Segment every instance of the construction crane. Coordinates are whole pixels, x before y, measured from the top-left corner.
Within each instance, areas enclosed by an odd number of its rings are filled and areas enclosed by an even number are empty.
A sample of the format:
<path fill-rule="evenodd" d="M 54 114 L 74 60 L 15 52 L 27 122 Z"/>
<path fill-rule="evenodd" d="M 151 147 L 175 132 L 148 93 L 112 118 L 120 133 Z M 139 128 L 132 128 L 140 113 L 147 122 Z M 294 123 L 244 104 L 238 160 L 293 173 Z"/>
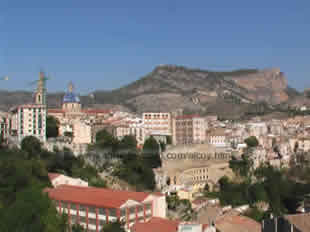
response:
<path fill-rule="evenodd" d="M 45 86 L 46 81 L 52 79 L 48 76 L 45 76 L 44 72 L 42 71 L 40 71 L 39 78 L 40 79 L 27 83 L 32 86 L 33 85 L 35 85 L 39 83 L 40 82 Z"/>
<path fill-rule="evenodd" d="M 34 96 L 36 100 L 35 100 L 37 104 L 46 104 L 46 81 L 50 79 L 50 77 L 46 76 L 45 75 L 43 71 L 40 71 L 39 75 L 39 79 L 31 82 L 30 81 L 29 85 L 37 85 L 37 89 L 36 90 L 33 94 L 33 98 Z"/>

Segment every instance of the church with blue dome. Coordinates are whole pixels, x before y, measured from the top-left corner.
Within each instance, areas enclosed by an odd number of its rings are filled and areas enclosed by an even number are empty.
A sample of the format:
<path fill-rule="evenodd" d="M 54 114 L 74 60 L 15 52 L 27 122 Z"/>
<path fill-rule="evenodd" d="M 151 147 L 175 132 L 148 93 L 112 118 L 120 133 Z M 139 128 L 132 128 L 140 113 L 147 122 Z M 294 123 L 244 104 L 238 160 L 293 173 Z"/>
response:
<path fill-rule="evenodd" d="M 74 93 L 74 86 L 72 82 L 70 82 L 68 86 L 68 92 L 64 95 L 63 100 L 63 104 L 62 106 L 63 110 L 73 112 L 80 112 L 82 109 L 81 102 L 80 104 L 80 99 L 78 95 Z"/>
<path fill-rule="evenodd" d="M 74 102 L 80 103 L 80 101 L 79 96 L 72 92 L 69 92 L 65 94 L 63 98 L 63 103 L 76 103 Z"/>

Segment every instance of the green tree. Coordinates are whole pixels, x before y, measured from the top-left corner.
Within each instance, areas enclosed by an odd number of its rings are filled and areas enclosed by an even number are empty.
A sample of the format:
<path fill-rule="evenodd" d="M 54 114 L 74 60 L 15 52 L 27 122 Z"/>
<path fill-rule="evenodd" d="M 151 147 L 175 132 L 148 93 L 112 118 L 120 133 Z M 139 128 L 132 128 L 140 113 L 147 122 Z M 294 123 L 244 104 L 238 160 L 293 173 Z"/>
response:
<path fill-rule="evenodd" d="M 180 204 L 180 200 L 178 196 L 179 195 L 174 194 L 170 194 L 172 195 L 166 197 L 166 199 L 167 205 L 169 210 L 176 210 L 176 209 Z"/>
<path fill-rule="evenodd" d="M 102 228 L 101 232 L 126 232 L 126 229 L 125 231 L 124 227 L 123 223 L 122 223 L 118 221 L 110 223 L 108 223 L 104 224 Z"/>
<path fill-rule="evenodd" d="M 47 138 L 56 137 L 58 137 L 59 129 L 59 123 L 57 119 L 55 117 L 51 116 L 47 116 L 46 121 L 46 134 Z"/>
<path fill-rule="evenodd" d="M 22 150 L 27 152 L 28 153 L 28 157 L 31 158 L 35 157 L 39 157 L 42 150 L 42 146 L 40 140 L 33 136 L 28 136 L 24 138 L 21 143 L 21 148 Z"/>
<path fill-rule="evenodd" d="M 145 164 L 146 165 L 151 168 L 156 168 L 161 166 L 160 149 L 159 145 L 160 146 L 156 140 L 153 136 L 150 136 L 145 142 L 143 146 L 142 156 Z"/>
<path fill-rule="evenodd" d="M 74 224 L 72 227 L 71 232 L 86 232 L 85 228 L 82 226 L 78 224 Z"/>
<path fill-rule="evenodd" d="M 118 149 L 119 141 L 105 129 L 102 129 L 96 133 L 96 145 L 102 148 L 108 148 L 113 150 L 111 151 L 116 151 Z"/>
<path fill-rule="evenodd" d="M 33 186 L 22 190 L 24 191 L 17 192 L 16 201 L 4 209 L 0 211 L 0 231 L 4 232 L 19 231 L 33 231 L 56 232 L 66 232 L 68 227 L 66 223 L 66 217 L 61 217 L 57 212 L 55 207 L 48 197 L 47 195 L 43 194 L 42 189 L 34 186 Z"/>
<path fill-rule="evenodd" d="M 251 136 L 247 138 L 247 140 L 246 138 L 244 142 L 246 143 L 248 147 L 255 147 L 259 145 L 259 143 L 256 137 L 255 136 Z"/>

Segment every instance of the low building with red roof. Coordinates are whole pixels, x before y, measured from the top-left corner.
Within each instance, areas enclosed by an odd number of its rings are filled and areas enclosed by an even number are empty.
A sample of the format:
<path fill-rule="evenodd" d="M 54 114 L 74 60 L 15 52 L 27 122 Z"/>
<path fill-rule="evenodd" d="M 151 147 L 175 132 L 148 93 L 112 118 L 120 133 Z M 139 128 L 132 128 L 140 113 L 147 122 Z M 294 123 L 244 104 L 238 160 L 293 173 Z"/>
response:
<path fill-rule="evenodd" d="M 252 219 L 248 217 L 236 215 L 228 215 L 216 220 L 215 225 L 217 231 L 222 232 L 261 232 L 261 224 Z"/>
<path fill-rule="evenodd" d="M 129 229 L 134 223 L 142 222 L 146 222 L 153 217 L 166 218 L 166 200 L 165 195 L 158 193 L 135 192 L 114 190 L 102 188 L 73 186 L 67 185 L 61 185 L 56 188 L 51 189 L 49 188 L 45 190 L 49 197 L 51 199 L 55 202 L 58 212 L 67 214 L 69 219 L 69 224 L 73 224 L 77 223 L 82 225 L 89 231 L 100 231 L 104 223 L 112 222 L 118 220 L 125 222 L 125 228 Z"/>
<path fill-rule="evenodd" d="M 186 223 L 174 220 L 164 219 L 162 218 L 152 217 L 149 221 L 145 222 L 140 222 L 136 223 L 130 228 L 130 232 L 176 232 L 180 231 L 183 232 L 183 231 L 190 232 L 216 232 L 216 228 L 207 224 L 199 224 L 191 222 L 186 222 Z"/>

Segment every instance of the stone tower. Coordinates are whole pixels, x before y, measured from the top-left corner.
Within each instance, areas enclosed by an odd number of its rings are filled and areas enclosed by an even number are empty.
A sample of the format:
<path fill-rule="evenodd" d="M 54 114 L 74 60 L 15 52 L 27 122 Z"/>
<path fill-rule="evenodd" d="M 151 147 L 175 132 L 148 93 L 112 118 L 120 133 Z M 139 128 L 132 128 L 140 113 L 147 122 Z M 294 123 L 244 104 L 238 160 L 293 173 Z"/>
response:
<path fill-rule="evenodd" d="M 35 95 L 35 104 L 44 105 L 46 105 L 46 89 L 45 84 L 46 78 L 44 74 L 45 73 L 41 71 L 39 74 L 39 79 L 37 85 L 37 89 Z"/>

